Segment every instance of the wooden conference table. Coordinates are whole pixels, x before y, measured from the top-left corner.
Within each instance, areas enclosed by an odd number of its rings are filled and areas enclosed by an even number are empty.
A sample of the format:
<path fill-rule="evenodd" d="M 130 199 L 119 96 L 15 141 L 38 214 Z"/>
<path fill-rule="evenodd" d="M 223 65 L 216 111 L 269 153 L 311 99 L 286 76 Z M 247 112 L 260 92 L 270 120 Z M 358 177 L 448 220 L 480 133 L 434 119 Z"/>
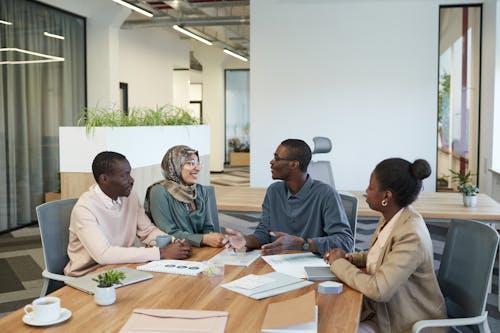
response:
<path fill-rule="evenodd" d="M 491 222 L 500 221 L 500 204 L 485 194 L 479 193 L 478 199 L 478 203 L 476 207 L 464 207 L 461 194 L 452 192 L 422 192 L 417 200 L 411 205 L 426 219 L 471 219 L 493 221 Z M 216 186 L 215 189 L 217 202 L 217 206 L 220 211 L 230 211 L 261 212 L 262 208 L 262 203 L 266 192 L 266 188 L 243 187 L 230 187 Z M 365 200 L 363 191 L 338 191 L 355 195 L 358 199 L 358 216 L 365 217 L 380 217 L 380 213 L 371 210 Z"/>
<path fill-rule="evenodd" d="M 34 327 L 24 324 L 22 320 L 24 313 L 22 308 L 5 317 L 0 319 L 0 326 L 3 332 L 62 332 L 66 333 L 77 332 L 118 332 L 131 315 L 133 309 L 140 308 L 157 309 L 183 309 L 229 311 L 229 316 L 226 328 L 227 333 L 261 332 L 261 327 L 268 304 L 293 298 L 317 289 L 317 284 L 261 300 L 255 300 L 220 287 L 220 284 L 239 278 L 251 273 L 260 274 L 271 272 L 272 268 L 260 258 L 248 267 L 226 266 L 224 276 L 208 277 L 202 274 L 195 276 L 187 276 L 159 273 L 153 273 L 153 279 L 116 289 L 117 299 L 115 304 L 102 307 L 94 303 L 93 296 L 69 287 L 64 287 L 51 294 L 60 298 L 62 307 L 71 310 L 72 316 L 69 320 L 58 325 L 43 327 Z M 362 294 L 344 285 L 344 292 L 338 295 L 324 295 L 316 293 L 318 308 L 319 332 L 356 332 L 361 309 Z M 207 260 L 221 249 L 207 248 L 194 248 L 191 260 L 200 261 Z M 105 268 L 117 267 L 122 265 L 110 265 Z M 130 268 L 138 265 L 131 264 Z"/>

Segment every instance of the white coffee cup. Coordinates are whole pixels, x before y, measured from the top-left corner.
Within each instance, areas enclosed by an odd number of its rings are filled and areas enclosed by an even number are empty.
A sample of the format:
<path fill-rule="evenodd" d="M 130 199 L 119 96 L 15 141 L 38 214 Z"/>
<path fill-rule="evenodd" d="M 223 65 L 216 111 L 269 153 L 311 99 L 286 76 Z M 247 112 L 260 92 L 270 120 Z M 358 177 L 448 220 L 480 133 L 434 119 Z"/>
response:
<path fill-rule="evenodd" d="M 49 296 L 47 297 L 43 297 L 36 299 L 30 304 L 26 305 L 24 308 L 25 313 L 29 316 L 33 321 L 43 323 L 51 322 L 59 318 L 61 312 L 60 299 L 56 297 Z"/>

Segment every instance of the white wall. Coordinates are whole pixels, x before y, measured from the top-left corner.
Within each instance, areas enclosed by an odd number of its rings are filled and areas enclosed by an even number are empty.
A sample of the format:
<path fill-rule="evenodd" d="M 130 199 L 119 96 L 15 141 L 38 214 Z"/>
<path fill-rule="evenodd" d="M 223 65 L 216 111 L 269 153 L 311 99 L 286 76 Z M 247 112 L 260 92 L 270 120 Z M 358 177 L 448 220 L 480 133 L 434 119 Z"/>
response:
<path fill-rule="evenodd" d="M 202 102 L 204 122 L 210 125 L 211 133 L 210 162 L 211 171 L 222 171 L 224 166 L 224 123 L 225 119 L 224 114 L 224 69 L 249 68 L 249 63 L 238 60 L 223 53 L 221 49 L 216 47 L 208 47 L 196 41 L 191 41 L 191 48 L 194 52 L 194 55 L 199 61 L 203 67 L 202 75 L 203 93 L 203 102 Z"/>
<path fill-rule="evenodd" d="M 189 44 L 184 40 L 180 40 L 176 33 L 163 29 L 138 29 L 136 30 L 120 30 L 119 37 L 119 81 L 128 83 L 129 106 L 144 106 L 153 107 L 168 104 L 175 104 L 173 95 L 174 87 L 174 68 L 180 67 L 189 68 Z M 180 106 L 188 106 L 185 102 Z M 118 92 L 118 82 L 115 88 Z"/>
<path fill-rule="evenodd" d="M 438 29 L 438 8 L 436 3 L 428 1 L 312 1 L 308 2 L 255 0 L 251 2 L 251 55 L 252 59 L 251 82 L 251 186 L 266 186 L 272 181 L 269 170 L 269 162 L 277 145 L 284 139 L 294 137 L 309 141 L 313 136 L 329 136 L 334 144 L 332 160 L 336 185 L 340 189 L 361 190 L 366 188 L 370 173 L 376 164 L 384 158 L 399 156 L 407 159 L 424 158 L 435 166 L 436 128 Z M 436 181 L 431 176 L 424 188 L 434 190 Z"/>

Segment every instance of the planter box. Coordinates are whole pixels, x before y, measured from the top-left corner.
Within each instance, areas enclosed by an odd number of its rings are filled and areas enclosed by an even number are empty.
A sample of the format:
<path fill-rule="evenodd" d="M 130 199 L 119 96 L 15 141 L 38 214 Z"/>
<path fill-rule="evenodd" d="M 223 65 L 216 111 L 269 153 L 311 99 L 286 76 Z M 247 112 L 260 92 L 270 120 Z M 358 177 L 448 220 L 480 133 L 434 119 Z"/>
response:
<path fill-rule="evenodd" d="M 230 166 L 249 166 L 250 164 L 250 153 L 248 152 L 231 152 L 229 155 L 230 162 Z"/>
<path fill-rule="evenodd" d="M 59 127 L 59 149 L 61 181 L 61 199 L 78 197 L 94 183 L 91 167 L 92 161 L 99 152 L 106 151 L 113 151 L 118 152 L 126 156 L 132 168 L 132 175 L 135 180 L 134 189 L 142 202 L 147 187 L 156 181 L 162 179 L 160 165 L 165 152 L 174 145 L 187 145 L 199 151 L 200 160 L 204 163 L 205 167 L 200 171 L 199 182 L 204 185 L 209 184 L 209 177 L 210 133 L 208 125 L 194 125 L 190 126 L 148 126 L 126 127 L 97 127 L 87 135 L 85 127 Z"/>

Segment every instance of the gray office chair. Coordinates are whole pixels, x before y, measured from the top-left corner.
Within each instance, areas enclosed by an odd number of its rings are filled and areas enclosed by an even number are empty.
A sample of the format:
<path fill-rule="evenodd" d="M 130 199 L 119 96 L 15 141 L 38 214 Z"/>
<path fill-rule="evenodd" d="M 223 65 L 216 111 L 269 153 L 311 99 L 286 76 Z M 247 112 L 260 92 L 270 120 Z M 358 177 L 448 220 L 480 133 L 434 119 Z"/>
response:
<path fill-rule="evenodd" d="M 490 332 L 485 309 L 486 305 L 489 281 L 491 275 L 498 246 L 499 236 L 495 229 L 483 223 L 469 220 L 452 220 L 448 232 L 444 250 L 438 273 L 438 281 L 446 303 L 449 319 L 437 320 L 423 320 L 413 324 L 413 333 L 419 332 L 426 327 L 449 327 L 469 325 L 478 325 L 479 332 Z"/>
<path fill-rule="evenodd" d="M 64 268 L 69 260 L 67 253 L 69 234 L 70 215 L 77 199 L 65 199 L 46 203 L 39 205 L 36 209 L 42 244 L 45 264 L 45 269 L 42 273 L 44 280 L 41 292 L 41 296 L 48 294 L 64 286 L 64 281 L 68 280 L 73 278 L 64 275 Z"/>
<path fill-rule="evenodd" d="M 215 191 L 213 186 L 205 186 L 206 190 L 207 189 L 209 205 L 208 204 L 209 214 L 211 216 L 214 227 L 214 231 L 216 232 L 220 232 L 220 228 L 218 212 L 216 200 Z"/>
<path fill-rule="evenodd" d="M 317 161 L 311 160 L 308 167 L 308 172 L 312 178 L 323 182 L 330 185 L 335 188 L 335 184 L 331 165 L 329 161 L 321 160 Z M 325 137 L 313 137 L 314 144 L 314 148 L 312 152 L 314 158 L 314 154 L 329 153 L 332 149 L 332 144 L 330 139 Z"/>
<path fill-rule="evenodd" d="M 352 251 L 356 250 L 355 249 L 356 232 L 357 222 L 358 201 L 357 197 L 353 195 L 348 193 L 343 192 L 339 194 L 346 214 L 348 219 L 349 223 L 353 236 L 353 246 Z"/>

